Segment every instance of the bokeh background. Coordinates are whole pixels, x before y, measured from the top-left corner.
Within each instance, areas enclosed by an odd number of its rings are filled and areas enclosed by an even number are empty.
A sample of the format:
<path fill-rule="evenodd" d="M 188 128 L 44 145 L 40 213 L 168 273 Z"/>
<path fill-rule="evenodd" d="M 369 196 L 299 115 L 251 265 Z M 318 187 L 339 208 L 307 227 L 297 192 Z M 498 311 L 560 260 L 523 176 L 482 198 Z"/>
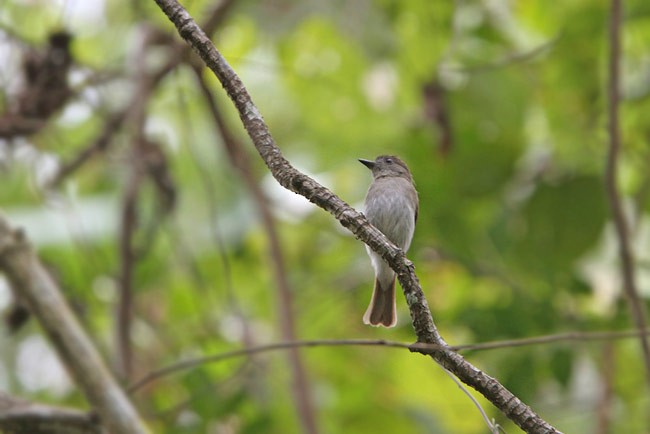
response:
<path fill-rule="evenodd" d="M 604 175 L 607 145 L 607 2 L 591 0 L 547 1 L 231 0 L 212 40 L 242 78 L 287 159 L 360 210 L 371 176 L 356 160 L 387 153 L 400 155 L 411 167 L 420 195 L 420 216 L 409 258 L 414 261 L 438 328 L 451 345 L 561 333 L 627 330 L 634 327 L 621 287 L 619 254 L 605 192 Z M 290 332 L 298 339 L 370 338 L 410 342 L 415 339 L 403 298 L 398 297 L 398 327 L 389 330 L 370 328 L 360 323 L 372 288 L 372 272 L 363 246 L 326 213 L 277 185 L 255 152 L 221 86 L 208 71 L 200 75 L 213 94 L 231 139 L 226 140 L 212 117 L 193 68 L 182 62 L 145 93 L 141 79 L 179 55 L 169 47 L 180 38 L 154 2 L 3 0 L 0 9 L 0 83 L 5 121 L 26 89 L 25 55 L 47 52 L 49 35 L 63 29 L 70 33 L 69 96 L 32 131 L 0 140 L 0 208 L 13 224 L 23 227 L 109 363 L 127 384 L 157 368 L 192 357 L 285 340 Z M 295 404 L 296 363 L 285 350 L 210 364 L 161 379 L 132 394 L 136 405 L 156 433 L 306 433 L 304 412 L 310 408 L 319 433 L 485 433 L 489 430 L 472 402 L 432 360 L 401 350 L 378 347 L 320 347 L 297 352 L 311 406 Z M 566 433 L 647 433 L 648 393 L 639 341 L 628 340 L 562 343 L 466 353 L 470 361 L 505 385 L 555 427 Z M 621 129 L 623 141 L 619 181 L 634 248 L 636 279 L 644 301 L 650 293 L 650 171 L 650 3 L 645 0 L 625 1 L 622 25 Z M 60 365 L 34 320 L 15 330 L 1 332 L 0 387 L 12 394 L 43 402 L 83 408 L 87 405 Z M 54 187 L 50 184 L 59 169 L 102 136 L 115 113 L 128 113 L 110 132 L 107 145 Z M 125 287 L 134 296 L 127 344 L 133 355 L 127 370 L 116 337 Z M 211 14 L 217 1 L 183 1 L 198 23 Z M 486 412 L 510 434 L 521 431 L 475 393 Z M 0 305 L 9 319 L 13 303 L 7 282 L 0 279 Z M 243 177 L 225 145 L 236 142 L 250 177 Z M 150 143 L 159 171 L 142 169 L 143 142 Z M 266 198 L 273 219 L 264 221 L 260 194 Z M 270 248 L 269 222 L 276 231 L 279 250 Z M 141 117 L 124 109 L 142 103 Z"/>

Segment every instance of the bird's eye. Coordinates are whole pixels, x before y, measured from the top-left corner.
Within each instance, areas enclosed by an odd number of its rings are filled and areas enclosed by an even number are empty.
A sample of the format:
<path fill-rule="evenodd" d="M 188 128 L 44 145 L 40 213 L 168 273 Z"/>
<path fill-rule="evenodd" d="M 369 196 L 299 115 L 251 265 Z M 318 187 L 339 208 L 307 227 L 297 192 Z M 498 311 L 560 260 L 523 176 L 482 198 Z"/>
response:
<path fill-rule="evenodd" d="M 386 161 L 386 163 L 391 164 L 393 163 L 393 159 L 392 158 L 388 158 L 384 161 Z"/>

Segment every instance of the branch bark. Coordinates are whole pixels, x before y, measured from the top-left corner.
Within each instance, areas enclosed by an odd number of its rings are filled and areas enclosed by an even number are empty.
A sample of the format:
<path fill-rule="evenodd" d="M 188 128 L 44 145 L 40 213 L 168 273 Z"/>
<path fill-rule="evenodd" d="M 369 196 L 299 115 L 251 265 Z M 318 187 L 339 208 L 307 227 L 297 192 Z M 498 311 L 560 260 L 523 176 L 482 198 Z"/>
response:
<path fill-rule="evenodd" d="M 55 349 L 91 405 L 95 407 L 102 423 L 112 434 L 140 434 L 148 432 L 135 409 L 106 367 L 95 347 L 80 325 L 73 312 L 65 301 L 58 287 L 37 258 L 22 231 L 13 229 L 2 215 L 0 215 L 0 268 L 6 275 L 12 286 L 20 292 L 32 312 L 48 335 Z"/>
<path fill-rule="evenodd" d="M 234 103 L 246 130 L 260 155 L 277 181 L 284 187 L 305 197 L 318 206 L 331 213 L 348 230 L 382 256 L 398 274 L 411 315 L 414 329 L 419 342 L 438 344 L 442 349 L 433 351 L 430 356 L 466 384 L 480 392 L 509 418 L 528 433 L 555 433 L 559 432 L 539 416 L 496 380 L 479 370 L 454 351 L 450 350 L 436 328 L 413 265 L 405 256 L 404 252 L 393 244 L 378 230 L 371 225 L 362 214 L 355 210 L 329 190 L 295 169 L 282 155 L 261 115 L 240 79 L 209 39 L 184 8 L 176 0 L 155 0 L 161 9 L 175 25 L 182 38 L 186 40 L 215 74 Z"/>
<path fill-rule="evenodd" d="M 618 163 L 621 147 L 621 136 L 619 122 L 620 81 L 620 67 L 621 47 L 620 34 L 621 12 L 621 0 L 612 0 L 611 5 L 609 29 L 609 41 L 610 45 L 609 58 L 609 77 L 607 90 L 609 101 L 607 114 L 608 118 L 609 145 L 607 154 L 605 178 L 606 190 L 618 239 L 621 271 L 623 282 L 623 286 L 633 320 L 637 328 L 641 331 L 645 330 L 647 322 L 643 301 L 640 297 L 636 283 L 633 252 L 630 244 L 628 223 L 624 212 L 622 199 L 617 186 Z M 646 336 L 640 334 L 640 340 L 648 385 L 650 386 L 650 346 Z"/>

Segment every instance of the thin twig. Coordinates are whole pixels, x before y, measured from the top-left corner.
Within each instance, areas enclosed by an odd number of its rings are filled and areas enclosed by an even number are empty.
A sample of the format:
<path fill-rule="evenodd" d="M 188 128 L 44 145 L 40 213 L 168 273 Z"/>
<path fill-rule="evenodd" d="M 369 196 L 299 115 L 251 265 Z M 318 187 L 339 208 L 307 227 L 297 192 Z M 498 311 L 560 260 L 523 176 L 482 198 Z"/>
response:
<path fill-rule="evenodd" d="M 242 326 L 241 341 L 247 347 L 254 344 L 253 335 L 248 319 L 241 306 L 236 296 L 236 291 L 233 279 L 233 272 L 228 249 L 220 223 L 220 212 L 218 203 L 221 199 L 217 183 L 214 178 L 214 167 L 211 161 L 206 161 L 202 153 L 197 152 L 192 143 L 201 143 L 193 134 L 196 129 L 193 124 L 193 118 L 189 114 L 191 105 L 194 101 L 189 101 L 184 91 L 178 91 L 180 108 L 183 118 L 182 133 L 187 144 L 188 151 L 203 189 L 203 200 L 207 207 L 208 222 L 214 245 L 219 256 L 222 268 L 221 274 L 227 303 L 226 310 L 235 316 Z M 184 244 L 184 236 L 179 233 L 173 238 L 179 240 L 180 246 L 177 253 L 179 258 L 188 268 L 193 279 L 199 288 L 207 294 L 217 296 L 216 292 L 211 290 L 207 280 L 197 263 L 197 259 L 189 246 Z M 209 331 L 210 328 L 207 323 L 203 326 Z M 210 285 L 217 284 L 211 280 Z"/>
<path fill-rule="evenodd" d="M 534 47 L 528 51 L 512 54 L 505 57 L 492 63 L 483 64 L 471 66 L 452 66 L 440 64 L 440 68 L 447 71 L 454 72 L 472 74 L 487 72 L 531 61 L 551 50 L 561 38 L 561 34 L 558 35 Z"/>
<path fill-rule="evenodd" d="M 490 430 L 493 434 L 499 434 L 499 428 L 498 424 L 494 424 L 489 418 L 479 402 L 477 400 L 463 385 L 452 373 L 443 368 L 443 370 L 451 379 L 464 394 L 469 397 L 473 404 L 476 406 L 487 425 Z"/>
<path fill-rule="evenodd" d="M 427 354 L 444 349 L 455 351 L 479 351 L 564 342 L 582 342 L 604 340 L 611 340 L 638 337 L 640 333 L 637 329 L 629 331 L 605 332 L 574 332 L 519 339 L 495 341 L 483 343 L 446 346 L 424 343 L 409 343 L 372 339 L 333 339 L 309 340 L 275 343 L 240 349 L 202 357 L 198 357 L 178 362 L 151 372 L 129 386 L 128 391 L 133 393 L 151 382 L 166 376 L 206 364 L 213 363 L 244 356 L 249 356 L 260 353 L 293 348 L 308 347 L 375 346 L 407 349 L 413 352 Z M 646 330 L 644 335 L 650 335 L 650 330 Z"/>
<path fill-rule="evenodd" d="M 292 341 L 296 340 L 295 323 L 293 304 L 293 292 L 287 274 L 285 262 L 275 221 L 266 197 L 254 175 L 252 166 L 242 146 L 231 131 L 223 118 L 210 88 L 202 74 L 201 68 L 195 66 L 193 70 L 216 125 L 220 131 L 226 152 L 232 165 L 237 169 L 254 199 L 262 220 L 269 242 L 269 255 L 276 284 L 277 292 L 277 305 L 280 330 L 283 340 Z M 311 434 L 316 434 L 318 431 L 314 406 L 310 390 L 307 374 L 299 353 L 296 348 L 288 348 L 288 358 L 293 378 L 293 397 L 304 431 Z"/>
<path fill-rule="evenodd" d="M 136 259 L 135 248 L 133 239 L 138 225 L 137 208 L 137 200 L 142 178 L 140 171 L 135 166 L 125 188 L 120 221 L 119 248 L 119 295 L 116 320 L 116 353 L 117 371 L 122 378 L 129 379 L 132 373 L 132 353 L 130 335 L 133 311 L 133 273 Z"/>
<path fill-rule="evenodd" d="M 620 81 L 620 69 L 621 47 L 620 35 L 621 19 L 621 0 L 611 0 L 611 7 L 609 29 L 609 41 L 610 45 L 609 58 L 609 78 L 607 86 L 609 101 L 607 114 L 608 120 L 609 145 L 607 155 L 605 176 L 606 190 L 613 218 L 619 245 L 619 255 L 624 289 L 634 323 L 639 330 L 645 330 L 647 323 L 645 309 L 636 285 L 633 250 L 630 243 L 628 223 L 624 212 L 622 199 L 617 186 L 618 162 L 621 149 L 621 136 L 619 122 Z M 641 335 L 639 339 L 641 344 L 646 372 L 646 379 L 650 386 L 650 346 L 645 335 Z"/>
<path fill-rule="evenodd" d="M 128 109 L 124 109 L 111 115 L 105 123 L 104 127 L 99 135 L 91 144 L 80 151 L 68 162 L 62 165 L 47 186 L 54 188 L 58 186 L 65 179 L 71 174 L 75 172 L 92 157 L 98 153 L 106 151 L 112 141 L 113 136 L 119 130 L 126 119 L 129 111 Z"/>
<path fill-rule="evenodd" d="M 597 410 L 597 422 L 596 426 L 597 434 L 607 434 L 611 432 L 612 415 L 614 396 L 615 364 L 615 350 L 612 342 L 607 342 L 602 349 L 602 364 L 600 368 L 602 381 L 602 390 L 598 401 Z"/>
<path fill-rule="evenodd" d="M 361 339 L 348 339 L 344 340 L 315 340 L 284 342 L 275 343 L 240 349 L 209 356 L 188 359 L 151 372 L 128 387 L 128 392 L 133 393 L 148 384 L 160 378 L 179 372 L 206 364 L 218 362 L 239 357 L 252 355 L 260 353 L 293 348 L 304 347 L 337 346 L 382 346 L 400 348 L 410 348 L 412 344 L 379 340 Z"/>
<path fill-rule="evenodd" d="M 458 351 L 488 350 L 502 348 L 516 347 L 563 342 L 578 342 L 591 341 L 620 339 L 644 336 L 650 336 L 650 330 L 646 329 L 645 332 L 640 330 L 593 332 L 570 332 L 527 338 L 495 341 L 483 343 L 450 346 L 451 349 Z M 420 344 L 413 344 L 416 346 Z"/>
<path fill-rule="evenodd" d="M 116 321 L 116 352 L 117 372 L 125 379 L 131 379 L 133 365 L 132 347 L 130 338 L 133 313 L 133 276 L 137 258 L 134 240 L 138 226 L 138 202 L 139 192 L 144 178 L 145 158 L 145 137 L 146 107 L 154 89 L 151 77 L 145 72 L 144 57 L 154 33 L 148 31 L 138 48 L 138 59 L 136 80 L 135 104 L 129 109 L 133 133 L 131 139 L 131 157 L 128 161 L 129 177 L 124 187 L 119 234 L 119 262 L 118 299 Z"/>
<path fill-rule="evenodd" d="M 188 150 L 203 189 L 203 200 L 206 204 L 211 237 L 219 256 L 222 267 L 221 272 L 226 301 L 218 303 L 222 310 L 232 316 L 239 322 L 241 329 L 238 337 L 243 346 L 247 348 L 255 345 L 257 336 L 252 327 L 250 319 L 242 307 L 233 278 L 233 273 L 229 250 L 220 223 L 219 203 L 221 199 L 220 194 L 219 183 L 215 182 L 213 162 L 205 159 L 203 153 L 199 153 L 191 143 L 198 142 L 194 136 L 193 120 L 189 108 L 195 101 L 190 101 L 184 91 L 178 91 L 180 109 L 183 114 L 183 134 L 187 143 Z M 183 236 L 179 234 L 174 238 L 180 240 L 179 258 L 189 269 L 192 277 L 206 296 L 217 296 L 216 292 L 209 289 L 218 282 L 212 280 L 208 282 L 202 270 L 198 265 L 189 246 L 183 246 Z M 264 381 L 261 377 L 266 374 L 264 369 L 249 369 L 248 374 L 245 378 L 245 385 L 249 392 L 255 394 Z M 261 367 L 258 359 L 253 356 L 241 367 L 250 366 Z M 212 328 L 209 321 L 201 315 L 201 322 L 206 332 Z M 214 339 L 214 331 L 203 334 L 207 339 Z M 222 153 L 217 152 L 220 158 Z"/>

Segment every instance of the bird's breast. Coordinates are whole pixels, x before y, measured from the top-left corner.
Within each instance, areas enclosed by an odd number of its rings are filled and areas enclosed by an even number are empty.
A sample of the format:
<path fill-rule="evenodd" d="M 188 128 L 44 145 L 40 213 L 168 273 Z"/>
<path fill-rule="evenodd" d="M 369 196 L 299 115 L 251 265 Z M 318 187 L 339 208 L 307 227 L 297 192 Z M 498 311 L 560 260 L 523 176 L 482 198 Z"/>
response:
<path fill-rule="evenodd" d="M 374 181 L 367 194 L 365 204 L 365 214 L 369 221 L 390 239 L 394 243 L 405 250 L 409 247 L 413 235 L 415 224 L 415 215 L 417 204 L 417 195 L 413 186 L 409 181 L 403 178 L 381 178 Z"/>

